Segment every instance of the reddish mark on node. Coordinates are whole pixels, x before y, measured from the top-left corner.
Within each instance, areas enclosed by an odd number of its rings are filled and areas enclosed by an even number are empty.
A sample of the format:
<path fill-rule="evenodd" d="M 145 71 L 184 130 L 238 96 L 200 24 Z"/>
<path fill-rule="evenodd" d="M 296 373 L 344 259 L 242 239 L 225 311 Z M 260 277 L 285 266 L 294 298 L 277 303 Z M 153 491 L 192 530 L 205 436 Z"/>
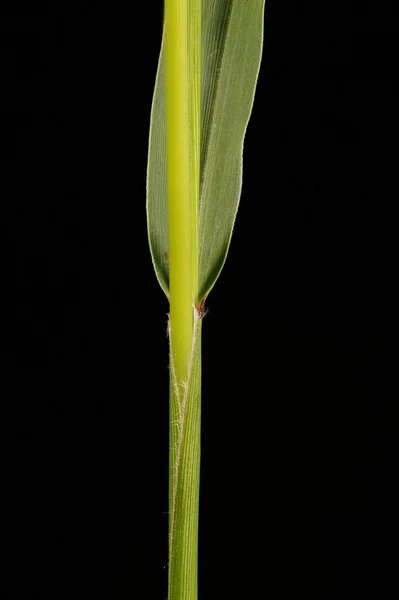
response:
<path fill-rule="evenodd" d="M 206 295 L 201 302 L 198 308 L 198 317 L 199 319 L 203 319 L 207 311 L 205 308 Z"/>

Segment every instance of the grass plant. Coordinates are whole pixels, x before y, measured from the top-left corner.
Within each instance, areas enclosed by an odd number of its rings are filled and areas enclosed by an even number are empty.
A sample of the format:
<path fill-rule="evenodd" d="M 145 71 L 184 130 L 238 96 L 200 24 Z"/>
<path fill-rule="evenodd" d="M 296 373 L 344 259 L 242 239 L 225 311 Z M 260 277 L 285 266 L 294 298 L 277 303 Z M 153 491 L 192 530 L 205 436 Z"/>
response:
<path fill-rule="evenodd" d="M 205 300 L 213 287 L 225 262 L 232 234 L 242 186 L 242 160 L 244 136 L 252 108 L 262 52 L 264 0 L 165 0 L 164 29 L 151 113 L 147 178 L 147 220 L 150 249 L 157 278 L 170 303 L 169 326 L 170 361 L 169 524 L 169 557 L 168 600 L 198 600 L 198 525 L 200 458 L 201 380 L 201 331 Z"/>

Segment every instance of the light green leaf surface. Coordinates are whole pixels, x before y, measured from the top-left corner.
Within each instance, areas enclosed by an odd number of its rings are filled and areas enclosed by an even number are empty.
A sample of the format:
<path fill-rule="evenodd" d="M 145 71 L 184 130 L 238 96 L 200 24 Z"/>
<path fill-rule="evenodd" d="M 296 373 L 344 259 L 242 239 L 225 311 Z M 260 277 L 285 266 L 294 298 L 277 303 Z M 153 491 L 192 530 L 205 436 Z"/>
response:
<path fill-rule="evenodd" d="M 199 243 L 199 286 L 198 299 L 202 300 L 213 286 L 224 264 L 228 251 L 241 192 L 242 178 L 242 160 L 244 136 L 252 108 L 262 49 L 264 0 L 203 0 L 202 5 L 201 157 L 200 162 Z M 150 247 L 156 275 L 165 294 L 169 297 L 168 234 L 166 184 L 165 82 L 164 53 L 162 44 L 154 93 L 151 117 L 147 176 L 147 218 Z"/>

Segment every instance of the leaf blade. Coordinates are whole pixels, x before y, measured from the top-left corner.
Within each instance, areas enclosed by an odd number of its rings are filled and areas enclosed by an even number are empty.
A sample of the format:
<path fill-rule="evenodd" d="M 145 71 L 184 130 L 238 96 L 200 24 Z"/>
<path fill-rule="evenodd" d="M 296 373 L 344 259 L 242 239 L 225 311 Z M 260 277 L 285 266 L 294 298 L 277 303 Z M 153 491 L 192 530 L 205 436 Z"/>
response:
<path fill-rule="evenodd" d="M 242 179 L 242 159 L 244 138 L 253 104 L 257 79 L 259 72 L 263 39 L 263 22 L 264 0 L 253 0 L 246 2 L 221 2 L 213 4 L 210 0 L 204 0 L 209 9 L 204 11 L 204 25 L 209 42 L 204 49 L 203 63 L 209 65 L 204 71 L 204 77 L 212 80 L 212 84 L 203 83 L 204 94 L 213 94 L 213 106 L 209 108 L 209 98 L 203 98 L 204 114 L 203 144 L 207 146 L 202 151 L 202 182 L 200 200 L 200 267 L 199 297 L 203 298 L 209 293 L 218 278 L 227 256 L 241 193 Z M 219 55 L 220 67 L 215 60 L 212 67 L 208 64 L 215 53 Z M 218 49 L 223 38 L 223 53 Z M 215 90 L 215 74 L 219 71 Z M 218 32 L 216 36 L 211 34 L 213 30 Z"/>
<path fill-rule="evenodd" d="M 263 19 L 265 0 L 203 0 L 202 21 L 201 136 L 199 210 L 199 245 L 198 302 L 208 295 L 223 268 L 228 252 L 241 193 L 244 137 L 252 109 L 260 65 L 263 41 Z M 149 240 L 153 263 L 158 280 L 165 294 L 169 296 L 168 233 L 166 191 L 164 65 L 164 52 L 162 43 L 152 106 L 147 174 L 147 216 Z"/>
<path fill-rule="evenodd" d="M 151 256 L 155 272 L 159 283 L 166 296 L 169 297 L 168 235 L 167 203 L 166 194 L 166 122 L 165 87 L 164 34 L 163 34 L 156 76 L 151 110 L 147 167 L 146 198 L 147 230 Z"/>

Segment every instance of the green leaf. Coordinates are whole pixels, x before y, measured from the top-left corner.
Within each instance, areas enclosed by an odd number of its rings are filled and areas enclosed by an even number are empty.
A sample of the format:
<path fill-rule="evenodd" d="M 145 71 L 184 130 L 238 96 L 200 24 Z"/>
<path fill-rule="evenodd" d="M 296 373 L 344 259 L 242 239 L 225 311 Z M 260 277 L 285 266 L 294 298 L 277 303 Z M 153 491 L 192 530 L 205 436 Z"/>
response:
<path fill-rule="evenodd" d="M 200 198 L 199 205 L 199 286 L 198 297 L 201 301 L 210 291 L 219 275 L 225 261 L 230 243 L 241 192 L 242 180 L 242 160 L 244 136 L 252 108 L 262 52 L 264 0 L 202 0 L 201 116 Z M 159 61 L 151 114 L 147 180 L 147 218 L 150 247 L 156 275 L 165 294 L 169 297 L 168 233 L 166 187 L 166 156 L 164 51 L 162 45 Z"/>

